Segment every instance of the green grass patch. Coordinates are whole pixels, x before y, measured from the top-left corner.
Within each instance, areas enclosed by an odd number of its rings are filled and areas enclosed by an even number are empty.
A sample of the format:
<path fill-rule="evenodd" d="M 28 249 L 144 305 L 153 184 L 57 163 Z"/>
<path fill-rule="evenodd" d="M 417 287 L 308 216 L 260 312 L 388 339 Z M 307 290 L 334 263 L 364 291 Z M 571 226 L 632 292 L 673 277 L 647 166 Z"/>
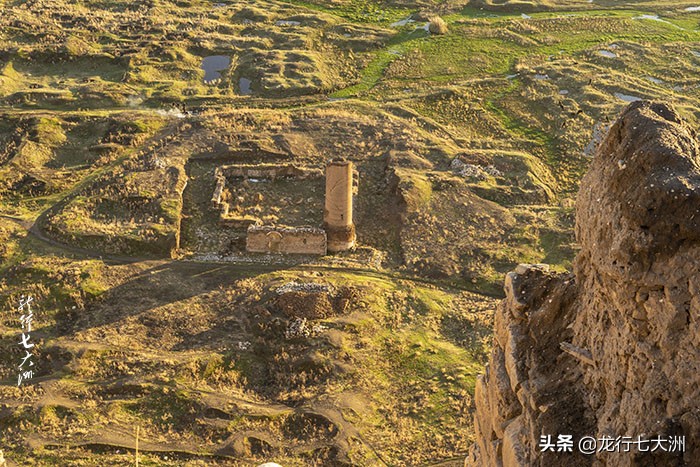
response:
<path fill-rule="evenodd" d="M 404 18 L 410 15 L 414 10 L 407 9 L 388 6 L 383 2 L 367 0 L 354 0 L 328 5 L 329 2 L 316 2 L 304 0 L 284 0 L 284 3 L 288 3 L 331 14 L 341 17 L 356 23 L 366 23 L 382 25 L 387 25 Z"/>
<path fill-rule="evenodd" d="M 505 128 L 515 136 L 521 138 L 528 140 L 540 146 L 550 146 L 552 143 L 552 136 L 541 130 L 525 124 L 505 111 L 498 103 L 501 98 L 507 94 L 514 91 L 519 85 L 519 81 L 513 78 L 508 88 L 484 101 L 484 107 L 495 115 Z"/>
<path fill-rule="evenodd" d="M 331 94 L 331 98 L 346 98 L 360 95 L 372 89 L 382 78 L 387 67 L 400 56 L 404 47 L 396 44 L 388 49 L 377 52 L 369 64 L 362 70 L 361 75 L 360 82 L 347 88 L 342 89 Z"/>

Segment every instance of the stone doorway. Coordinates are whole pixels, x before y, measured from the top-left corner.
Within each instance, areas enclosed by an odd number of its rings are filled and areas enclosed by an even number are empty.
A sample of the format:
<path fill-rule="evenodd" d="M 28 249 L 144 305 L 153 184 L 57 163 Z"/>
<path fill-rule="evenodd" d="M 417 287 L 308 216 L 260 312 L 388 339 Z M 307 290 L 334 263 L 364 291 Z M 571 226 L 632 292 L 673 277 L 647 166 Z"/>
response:
<path fill-rule="evenodd" d="M 278 232 L 270 232 L 267 234 L 268 246 L 268 251 L 271 253 L 280 253 L 281 251 L 282 238 L 282 234 Z"/>

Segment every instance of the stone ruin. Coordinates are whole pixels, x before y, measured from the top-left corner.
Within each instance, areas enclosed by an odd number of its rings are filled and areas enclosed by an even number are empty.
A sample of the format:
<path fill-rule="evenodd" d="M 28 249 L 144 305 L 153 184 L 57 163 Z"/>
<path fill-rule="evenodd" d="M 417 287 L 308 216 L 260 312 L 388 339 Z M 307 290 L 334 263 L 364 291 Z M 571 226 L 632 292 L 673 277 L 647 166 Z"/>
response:
<path fill-rule="evenodd" d="M 355 228 L 353 221 L 353 162 L 342 160 L 333 160 L 326 167 L 326 185 L 324 219 L 324 227 L 328 236 L 328 250 L 332 252 L 338 252 L 347 250 L 353 247 L 356 239 Z"/>
<path fill-rule="evenodd" d="M 320 228 L 308 227 L 294 227 L 264 226 L 250 225 L 247 230 L 246 251 L 253 253 L 309 254 L 318 255 L 325 255 L 327 252 L 327 236 L 325 231 Z"/>
<path fill-rule="evenodd" d="M 355 229 L 353 221 L 353 197 L 357 189 L 357 177 L 352 162 L 339 159 L 330 161 L 326 167 L 325 194 L 325 208 L 323 212 L 323 227 L 275 225 L 263 225 L 259 218 L 249 215 L 230 215 L 230 204 L 223 200 L 224 190 L 231 179 L 236 180 L 258 182 L 273 182 L 285 179 L 293 179 L 308 182 L 322 177 L 324 172 L 315 168 L 300 167 L 290 164 L 285 165 L 263 164 L 248 165 L 242 164 L 220 166 L 215 169 L 215 186 L 211 200 L 212 205 L 219 213 L 219 224 L 231 228 L 246 229 L 246 251 L 250 253 L 324 255 L 328 252 L 346 251 L 355 245 Z"/>
<path fill-rule="evenodd" d="M 309 180 L 323 177 L 322 171 L 316 169 L 302 168 L 289 164 L 285 165 L 263 164 L 252 165 L 236 164 L 217 167 L 214 174 L 216 183 L 211 200 L 212 205 L 219 214 L 219 222 L 222 226 L 245 228 L 260 221 L 257 217 L 249 216 L 238 216 L 230 214 L 230 204 L 223 200 L 224 191 L 230 180 L 260 182 L 266 181 L 273 182 L 284 179 Z"/>

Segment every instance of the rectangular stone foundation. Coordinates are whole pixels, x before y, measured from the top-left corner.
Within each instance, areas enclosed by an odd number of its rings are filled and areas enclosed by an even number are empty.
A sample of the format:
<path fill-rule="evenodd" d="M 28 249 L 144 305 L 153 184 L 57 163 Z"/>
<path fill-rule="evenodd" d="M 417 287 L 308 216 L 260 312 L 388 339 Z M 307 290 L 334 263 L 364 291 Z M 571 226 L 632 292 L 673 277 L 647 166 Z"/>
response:
<path fill-rule="evenodd" d="M 327 251 L 327 242 L 326 233 L 323 229 L 310 227 L 250 226 L 247 231 L 246 250 L 251 253 L 284 254 L 326 255 Z"/>

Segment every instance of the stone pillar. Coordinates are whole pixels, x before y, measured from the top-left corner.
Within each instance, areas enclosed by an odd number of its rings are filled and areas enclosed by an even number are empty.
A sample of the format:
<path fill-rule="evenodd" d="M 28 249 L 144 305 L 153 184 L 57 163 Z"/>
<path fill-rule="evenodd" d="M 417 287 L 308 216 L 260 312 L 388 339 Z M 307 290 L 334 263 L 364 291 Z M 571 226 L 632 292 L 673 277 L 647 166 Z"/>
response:
<path fill-rule="evenodd" d="M 335 159 L 328 163 L 326 170 L 326 185 L 324 219 L 324 228 L 327 234 L 327 246 L 329 252 L 338 252 L 347 250 L 355 246 L 355 227 L 353 223 L 353 163 L 342 159 Z"/>

